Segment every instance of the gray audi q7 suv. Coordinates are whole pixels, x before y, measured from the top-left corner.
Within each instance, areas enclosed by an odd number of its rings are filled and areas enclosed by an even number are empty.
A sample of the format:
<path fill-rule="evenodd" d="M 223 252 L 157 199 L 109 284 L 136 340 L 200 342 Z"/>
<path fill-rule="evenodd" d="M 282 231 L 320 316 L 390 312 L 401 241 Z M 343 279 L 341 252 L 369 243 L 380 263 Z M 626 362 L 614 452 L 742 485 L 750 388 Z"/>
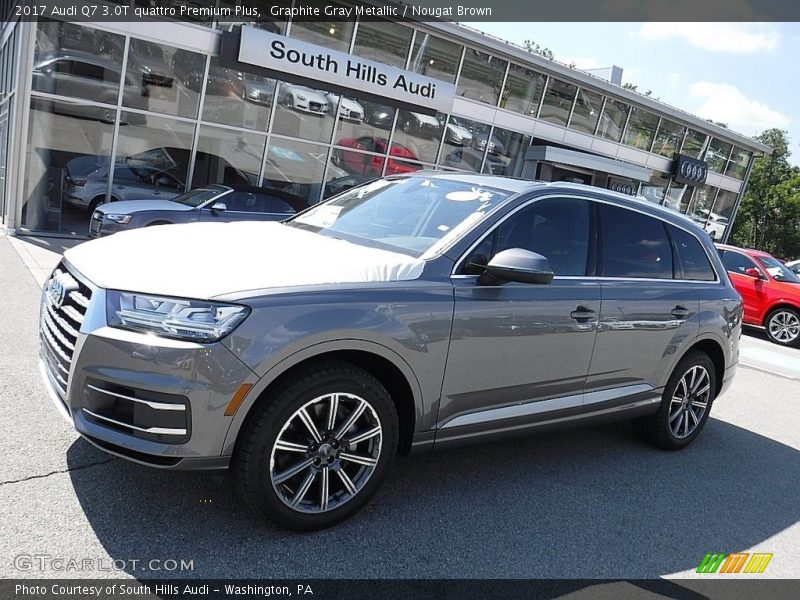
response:
<path fill-rule="evenodd" d="M 68 251 L 42 291 L 41 372 L 58 409 L 90 443 L 115 455 L 162 469 L 230 469 L 242 497 L 258 511 L 286 527 L 305 530 L 330 526 L 359 510 L 378 489 L 394 456 L 579 423 L 632 419 L 644 438 L 664 449 L 683 449 L 702 432 L 713 402 L 730 384 L 737 365 L 742 306 L 706 233 L 686 217 L 635 198 L 576 184 L 546 184 L 491 176 L 426 172 L 374 180 L 303 212 L 284 222 L 193 223 L 140 229 L 84 243 Z"/>

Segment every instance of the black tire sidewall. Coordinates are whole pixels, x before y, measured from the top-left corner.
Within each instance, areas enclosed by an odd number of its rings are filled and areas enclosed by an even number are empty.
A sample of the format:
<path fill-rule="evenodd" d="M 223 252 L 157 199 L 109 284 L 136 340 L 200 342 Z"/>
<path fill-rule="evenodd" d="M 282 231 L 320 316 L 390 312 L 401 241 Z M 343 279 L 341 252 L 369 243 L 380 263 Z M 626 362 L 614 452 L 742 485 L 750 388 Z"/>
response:
<path fill-rule="evenodd" d="M 238 465 L 249 470 L 245 475 L 249 480 L 249 503 L 260 512 L 279 525 L 295 530 L 306 531 L 332 526 L 351 516 L 368 503 L 383 481 L 397 452 L 399 429 L 396 410 L 389 395 L 377 379 L 357 367 L 336 367 L 327 377 L 315 379 L 306 376 L 298 382 L 289 384 L 276 394 L 274 404 L 263 418 L 254 420 L 253 426 L 245 440 L 254 458 L 245 465 Z M 382 446 L 378 464 L 364 487 L 349 501 L 339 508 L 319 514 L 297 512 L 285 505 L 274 490 L 270 477 L 270 457 L 275 440 L 288 419 L 300 408 L 312 399 L 334 392 L 352 393 L 368 401 L 378 415 L 383 429 Z"/>
<path fill-rule="evenodd" d="M 783 347 L 800 347 L 800 336 L 789 342 L 785 342 L 777 339 L 772 336 L 769 325 L 773 317 L 780 312 L 788 312 L 793 314 L 800 320 L 800 311 L 789 307 L 783 307 L 781 308 L 775 309 L 770 312 L 764 322 L 764 327 L 765 333 L 770 342 Z"/>

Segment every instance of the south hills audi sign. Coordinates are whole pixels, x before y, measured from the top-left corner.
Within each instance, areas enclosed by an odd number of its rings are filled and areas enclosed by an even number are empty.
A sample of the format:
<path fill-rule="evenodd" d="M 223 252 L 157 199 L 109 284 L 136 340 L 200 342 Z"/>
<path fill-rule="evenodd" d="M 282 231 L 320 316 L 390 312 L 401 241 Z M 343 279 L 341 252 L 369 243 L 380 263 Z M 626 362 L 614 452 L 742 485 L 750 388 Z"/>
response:
<path fill-rule="evenodd" d="M 242 26 L 240 35 L 238 57 L 239 62 L 266 69 L 273 72 L 283 73 L 317 82 L 360 91 L 368 94 L 391 98 L 400 102 L 442 112 L 451 112 L 454 94 L 454 85 L 416 73 L 282 36 L 257 28 Z"/>

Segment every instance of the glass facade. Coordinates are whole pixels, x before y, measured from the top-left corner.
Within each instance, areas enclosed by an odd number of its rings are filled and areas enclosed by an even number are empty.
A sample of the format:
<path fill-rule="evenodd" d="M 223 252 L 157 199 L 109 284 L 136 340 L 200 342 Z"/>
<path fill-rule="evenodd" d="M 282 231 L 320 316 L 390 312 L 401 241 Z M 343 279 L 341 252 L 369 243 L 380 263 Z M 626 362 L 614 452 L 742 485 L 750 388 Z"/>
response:
<path fill-rule="evenodd" d="M 35 26 L 31 108 L 28 114 L 28 153 L 24 173 L 22 223 L 26 228 L 84 233 L 91 207 L 102 201 L 145 197 L 168 198 L 192 187 L 214 182 L 275 187 L 297 195 L 311 203 L 375 177 L 430 168 L 520 176 L 535 120 L 515 131 L 461 116 L 400 109 L 354 92 L 342 95 L 317 84 L 311 87 L 225 67 L 211 50 L 200 52 L 75 24 L 44 20 Z M 229 30 L 243 22 L 280 34 L 454 83 L 457 96 L 670 158 L 678 151 L 709 161 L 711 171 L 739 180 L 744 177 L 752 152 L 718 140 L 649 111 L 563 79 L 551 76 L 409 25 L 373 20 L 356 22 L 289 22 L 263 16 L 259 20 L 222 22 L 202 19 L 192 25 Z M 668 174 L 655 172 L 649 181 L 640 183 L 639 193 L 650 201 L 662 203 L 710 223 L 715 214 L 718 227 L 734 207 L 737 194 L 707 186 L 696 190 L 670 182 Z M 0 96 L 0 180 L 6 177 L 9 95 Z M 13 53 L 1 48 L 2 88 L 13 87 L 16 69 L 6 67 Z M 221 6 L 245 6 L 244 0 L 219 0 Z M 264 16 L 275 3 L 257 0 Z M 0 208 L 7 197 L 0 186 Z"/>

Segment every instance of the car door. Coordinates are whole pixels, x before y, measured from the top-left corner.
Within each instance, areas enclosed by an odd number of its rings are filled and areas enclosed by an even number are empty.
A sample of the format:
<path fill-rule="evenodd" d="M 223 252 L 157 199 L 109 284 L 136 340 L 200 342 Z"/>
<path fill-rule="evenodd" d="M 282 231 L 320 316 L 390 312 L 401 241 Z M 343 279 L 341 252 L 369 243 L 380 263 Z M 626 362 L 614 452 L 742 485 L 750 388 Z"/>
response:
<path fill-rule="evenodd" d="M 760 324 L 762 309 L 767 299 L 767 295 L 765 287 L 768 283 L 767 277 L 753 259 L 743 253 L 728 249 L 720 250 L 721 258 L 733 285 L 742 297 L 744 305 L 744 320 L 747 322 Z M 756 269 L 761 275 L 757 278 L 746 274 L 747 269 Z"/>
<path fill-rule="evenodd" d="M 598 262 L 602 296 L 602 307 L 596 343 L 585 391 L 587 399 L 615 397 L 622 401 L 636 394 L 651 395 L 662 384 L 663 370 L 687 343 L 699 333 L 698 317 L 699 301 L 691 281 L 675 276 L 675 257 L 667 222 L 631 209 L 603 203 L 599 211 L 600 258 Z"/>
<path fill-rule="evenodd" d="M 593 205 L 587 200 L 563 197 L 550 197 L 532 200 L 506 217 L 461 259 L 452 278 L 456 290 L 451 340 L 439 412 L 440 431 L 436 442 L 482 432 L 526 426 L 558 410 L 580 410 L 585 379 L 589 368 L 601 304 L 599 283 L 586 277 L 588 265 L 593 265 Z M 502 285 L 482 285 L 479 278 L 485 264 L 498 252 L 510 248 L 522 248 L 542 254 L 550 260 L 555 276 L 550 284 L 506 283 Z"/>
<path fill-rule="evenodd" d="M 255 192 L 235 190 L 211 202 L 212 206 L 201 209 L 200 221 L 227 222 L 249 220 L 276 220 L 275 216 L 270 215 L 266 196 Z M 213 204 L 224 203 L 227 208 L 223 211 L 212 209 Z"/>

